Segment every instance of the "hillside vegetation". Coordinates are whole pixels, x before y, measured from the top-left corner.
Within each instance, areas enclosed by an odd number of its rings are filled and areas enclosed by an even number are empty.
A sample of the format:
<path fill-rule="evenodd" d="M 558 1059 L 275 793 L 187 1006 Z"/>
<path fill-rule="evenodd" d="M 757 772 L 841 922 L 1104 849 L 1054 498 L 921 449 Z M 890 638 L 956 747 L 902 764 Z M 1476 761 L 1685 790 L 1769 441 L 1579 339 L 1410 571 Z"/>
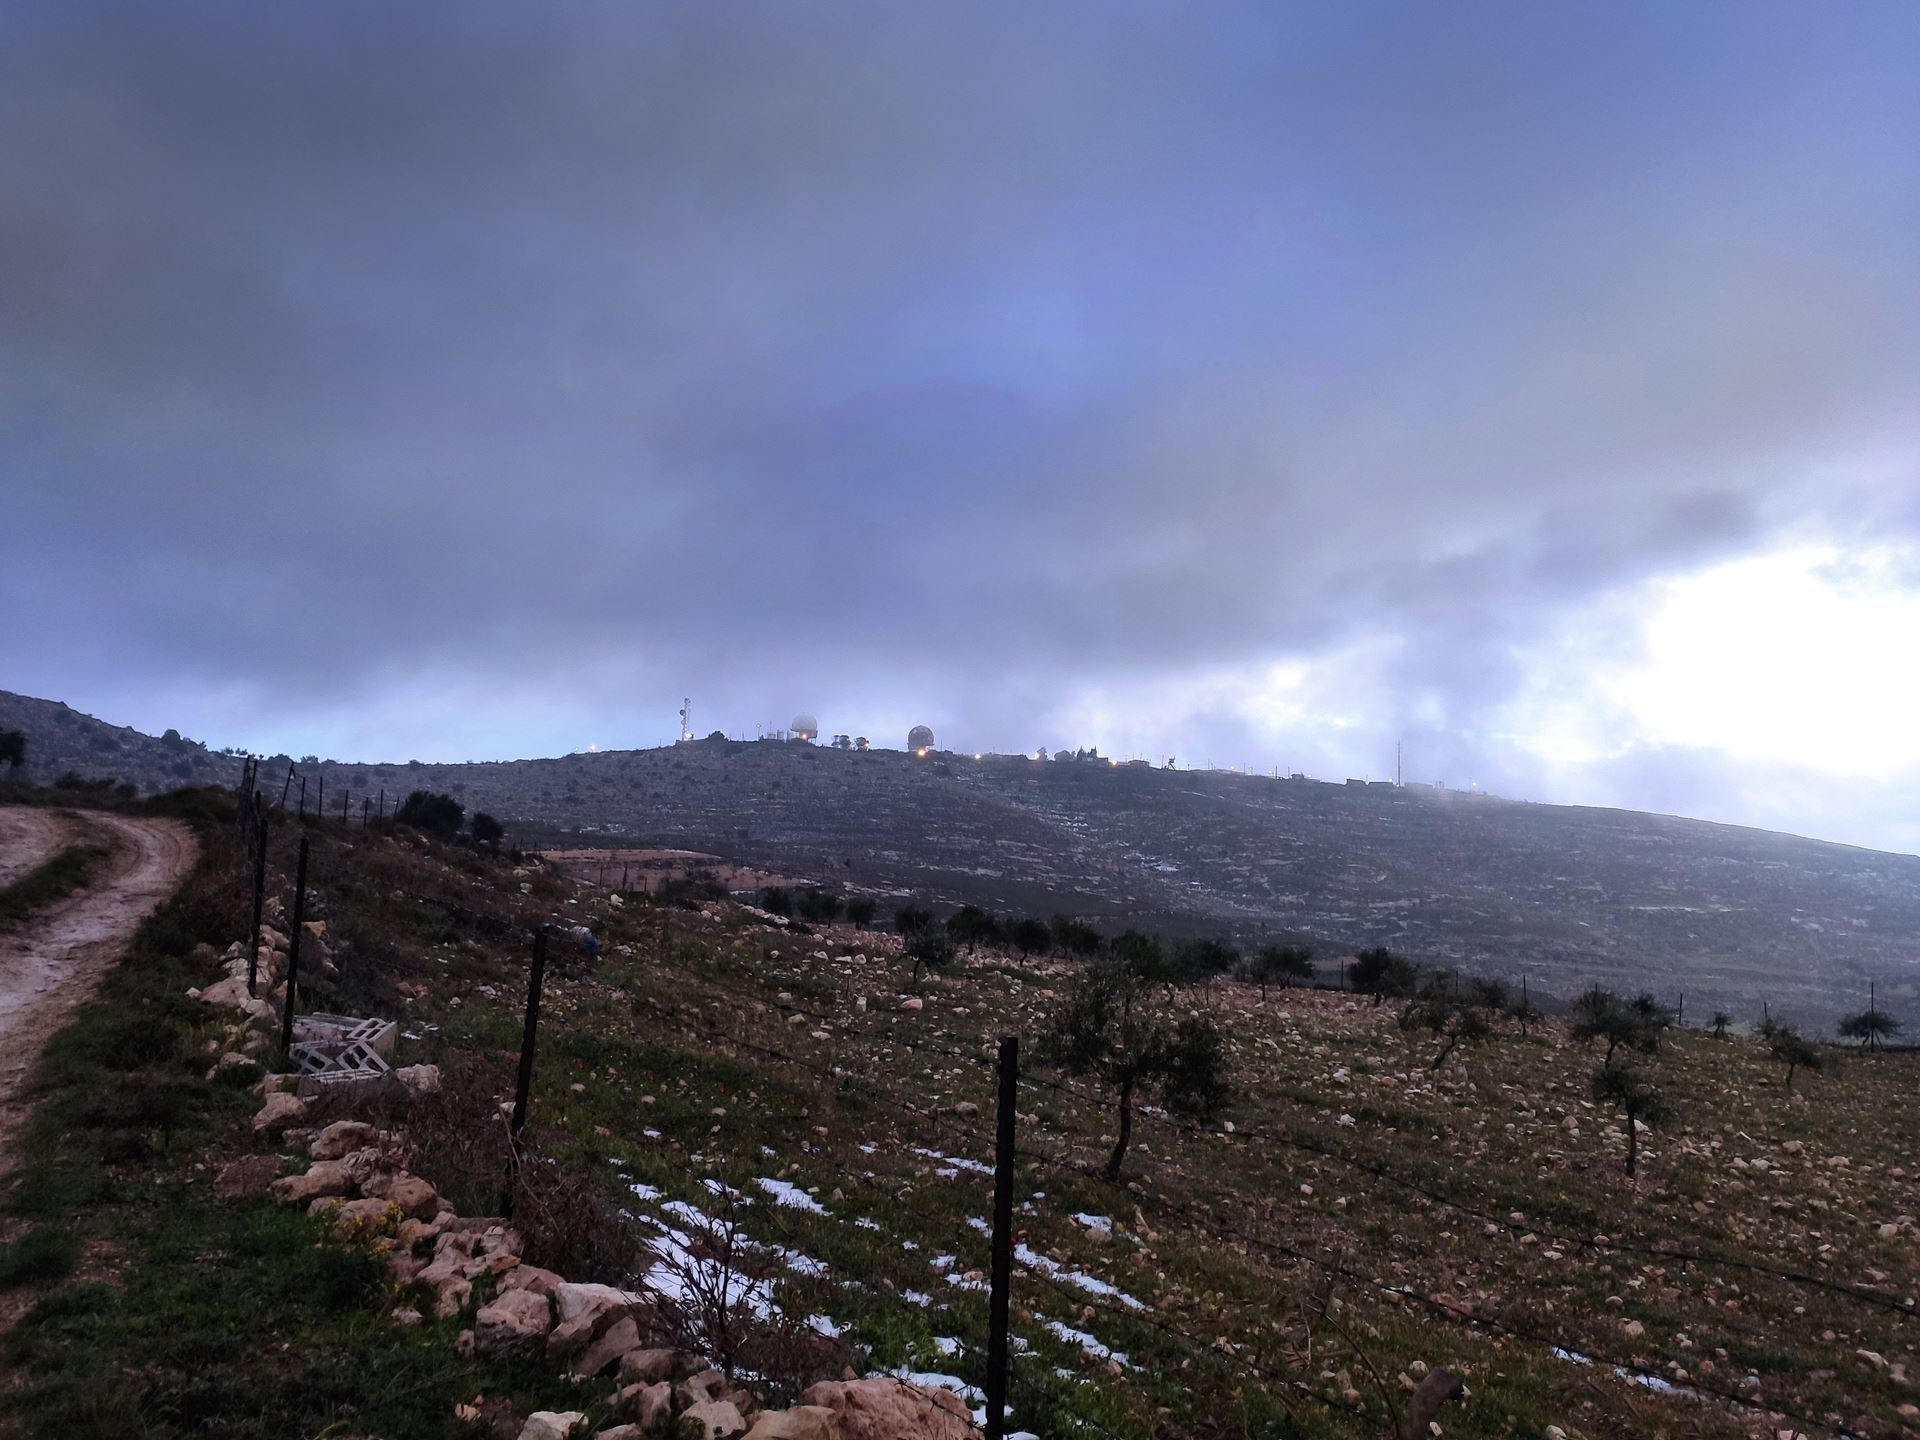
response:
<path fill-rule="evenodd" d="M 709 741 L 683 746 L 467 765 L 300 763 L 290 785 L 284 756 L 262 778 L 294 806 L 304 778 L 311 803 L 393 806 L 416 788 L 443 792 L 505 821 L 521 844 L 656 842 L 702 850 L 737 865 L 861 890 L 1043 915 L 1068 909 L 1112 932 L 1223 933 L 1250 950 L 1266 939 L 1308 939 L 1326 956 L 1384 943 L 1432 964 L 1501 977 L 1567 1001 L 1594 982 L 1625 993 L 1649 989 L 1691 1013 L 1771 1011 L 1823 1032 L 1876 993 L 1887 1010 L 1920 1024 L 1920 860 L 1737 827 L 1625 811 L 1525 804 L 1453 792 L 1001 757 L 839 751 L 819 746 Z M 238 760 L 100 723 L 56 704 L 0 693 L 0 724 L 28 734 L 29 775 L 46 784 L 62 773 L 133 781 L 144 790 L 236 779 Z"/>
<path fill-rule="evenodd" d="M 1040 1437 L 1388 1434 L 1421 1375 L 1445 1365 L 1467 1384 L 1438 1418 L 1447 1436 L 1771 1435 L 1780 1430 L 1916 1433 L 1911 1313 L 1920 1277 L 1912 1199 L 1917 1063 L 1910 1053 L 1863 1056 L 1792 1081 L 1759 1041 L 1672 1030 L 1633 1062 L 1668 1098 L 1672 1119 L 1639 1137 L 1637 1175 L 1628 1179 L 1623 1122 L 1592 1097 L 1603 1043 L 1575 1041 L 1562 1022 L 1499 1019 L 1436 1066 L 1437 1034 L 1402 1024 L 1400 1003 L 1219 981 L 1160 994 L 1152 1003 L 1218 1023 L 1234 1095 L 1209 1123 L 1143 1108 L 1118 1185 L 1101 1178 L 1114 1138 L 1115 1099 L 1098 1081 L 1027 1064 L 1020 1096 L 1013 1422 Z M 782 1393 L 845 1369 L 983 1381 L 995 1044 L 1010 1032 L 1034 1047 L 1075 984 L 1080 962 L 980 949 L 919 972 L 897 936 L 828 926 L 803 935 L 729 899 L 654 907 L 483 853 L 331 823 L 275 827 L 271 888 L 285 897 L 296 831 L 313 843 L 310 914 L 325 918 L 333 968 L 301 1006 L 401 1018 L 403 1063 L 439 1063 L 447 1083 L 437 1104 L 387 1116 L 415 1146 L 414 1166 L 465 1214 L 486 1214 L 507 1175 L 499 1106 L 512 1092 L 531 928 L 550 919 L 594 928 L 598 958 L 554 948 L 516 1214 L 531 1259 L 579 1279 L 645 1277 L 694 1212 L 782 1260 L 771 1282 L 790 1343 L 762 1350 L 758 1385 Z M 615 1420 L 614 1380 L 574 1382 L 541 1365 L 460 1359 L 455 1344 L 472 1311 L 435 1320 L 429 1298 L 385 1282 L 377 1255 L 314 1243 L 322 1223 L 213 1183 L 237 1161 L 276 1156 L 268 1174 L 306 1162 L 250 1130 L 249 1071 L 213 1063 L 237 1038 L 187 990 L 219 975 L 214 948 L 243 931 L 244 871 L 230 825 L 208 819 L 208 857 L 187 891 L 157 917 L 97 1008 L 49 1051 L 33 1166 L 7 1196 L 16 1227 L 56 1260 L 27 1279 L 32 1304 L 3 1343 L 15 1380 L 0 1405 L 33 1434 L 461 1434 L 453 1408 L 486 1397 L 474 1430 L 540 1409 L 585 1410 L 594 1425 Z M 384 1317 L 411 1307 L 429 1318 L 401 1329 Z"/>

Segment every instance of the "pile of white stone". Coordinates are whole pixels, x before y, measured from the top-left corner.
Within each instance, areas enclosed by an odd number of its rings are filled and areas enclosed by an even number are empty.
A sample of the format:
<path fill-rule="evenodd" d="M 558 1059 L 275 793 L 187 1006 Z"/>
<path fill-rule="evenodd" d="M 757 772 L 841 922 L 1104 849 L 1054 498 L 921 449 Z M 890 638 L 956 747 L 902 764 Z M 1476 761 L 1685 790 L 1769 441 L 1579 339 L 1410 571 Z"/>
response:
<path fill-rule="evenodd" d="M 612 1375 L 620 1383 L 611 1403 L 620 1423 L 598 1431 L 598 1440 L 633 1440 L 692 1420 L 709 1440 L 968 1440 L 974 1428 L 966 1406 L 954 1393 L 887 1377 L 820 1381 L 792 1409 L 764 1410 L 753 1391 L 736 1387 L 704 1357 L 647 1343 L 657 1302 L 648 1293 L 573 1281 L 522 1260 L 522 1237 L 501 1218 L 460 1218 L 427 1181 L 407 1171 L 405 1143 L 365 1122 L 340 1119 L 307 1138 L 308 1169 L 270 1181 L 272 1198 L 328 1219 L 339 1243 L 366 1245 L 383 1255 L 397 1285 L 426 1291 L 436 1318 L 472 1317 L 454 1343 L 459 1354 L 482 1357 L 539 1356 L 584 1379 Z M 300 1097 L 275 1090 L 253 1121 L 256 1133 L 295 1139 L 308 1107 Z M 518 1440 L 552 1440 L 585 1435 L 585 1412 L 537 1412 L 526 1420 Z M 405 1304 L 392 1311 L 393 1323 L 416 1326 L 426 1317 Z M 475 1282 L 491 1277 L 491 1298 L 475 1310 Z M 456 1418 L 477 1424 L 484 1418 L 479 1405 L 461 1405 Z"/>

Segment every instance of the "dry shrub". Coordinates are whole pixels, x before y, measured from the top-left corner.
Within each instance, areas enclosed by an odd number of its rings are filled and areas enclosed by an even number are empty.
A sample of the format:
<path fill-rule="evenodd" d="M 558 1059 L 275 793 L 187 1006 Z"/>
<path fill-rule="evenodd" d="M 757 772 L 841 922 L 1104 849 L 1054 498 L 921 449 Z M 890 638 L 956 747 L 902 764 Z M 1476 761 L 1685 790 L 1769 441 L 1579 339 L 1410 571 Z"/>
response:
<path fill-rule="evenodd" d="M 630 1284 L 644 1244 L 632 1221 L 622 1216 L 613 1199 L 594 1183 L 577 1177 L 550 1160 L 539 1157 L 536 1137 L 531 1129 L 523 1135 L 521 1159 L 515 1171 L 512 1211 L 514 1223 L 524 1240 L 524 1260 L 554 1271 L 569 1279 L 620 1285 Z"/>
<path fill-rule="evenodd" d="M 310 1102 L 306 1121 L 314 1130 L 340 1119 L 362 1120 L 403 1137 L 409 1167 L 435 1185 L 450 1206 L 464 1217 L 496 1214 L 511 1171 L 506 1120 L 499 1108 L 502 1095 L 511 1093 L 506 1065 L 483 1054 L 442 1056 L 440 1091 L 415 1097 L 397 1082 L 357 1093 L 322 1094 Z"/>
<path fill-rule="evenodd" d="M 755 1376 L 776 1406 L 792 1403 L 815 1380 L 839 1375 L 849 1359 L 845 1345 L 812 1329 L 802 1317 L 810 1307 L 797 1303 L 810 1285 L 791 1273 L 782 1252 L 749 1236 L 740 1223 L 731 1193 L 717 1195 L 725 1210 L 717 1216 L 682 1208 L 675 1211 L 684 1245 L 657 1246 L 653 1258 L 672 1277 L 667 1292 L 656 1296 L 656 1327 L 679 1348 L 709 1356 L 729 1377 L 742 1372 Z"/>

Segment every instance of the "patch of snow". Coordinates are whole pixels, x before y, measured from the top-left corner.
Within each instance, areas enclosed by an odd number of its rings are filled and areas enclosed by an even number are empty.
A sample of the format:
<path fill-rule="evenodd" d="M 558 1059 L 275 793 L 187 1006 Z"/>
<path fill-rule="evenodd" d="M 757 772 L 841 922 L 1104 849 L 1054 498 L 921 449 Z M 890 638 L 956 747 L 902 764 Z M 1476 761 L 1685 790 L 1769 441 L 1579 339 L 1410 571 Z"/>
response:
<path fill-rule="evenodd" d="M 1124 1353 L 1114 1351 L 1090 1333 L 1076 1329 L 1056 1320 L 1046 1319 L 1036 1313 L 1035 1318 L 1040 1319 L 1047 1330 L 1066 1343 L 1079 1345 L 1082 1350 L 1098 1359 L 1110 1359 L 1125 1367 L 1131 1368 L 1128 1356 Z"/>
<path fill-rule="evenodd" d="M 984 1391 L 957 1378 L 934 1372 L 914 1372 L 903 1365 L 887 1373 L 898 1379 L 928 1388 L 939 1388 L 951 1391 L 972 1406 L 974 1423 L 984 1427 L 986 1420 Z"/>
<path fill-rule="evenodd" d="M 773 1198 L 776 1204 L 785 1207 L 799 1209 L 813 1214 L 828 1215 L 828 1211 L 803 1190 L 787 1181 L 772 1178 L 760 1177 L 753 1182 Z"/>
<path fill-rule="evenodd" d="M 994 1174 L 993 1167 L 984 1163 L 960 1157 L 947 1156 L 937 1151 L 921 1147 L 913 1147 L 913 1152 L 925 1158 L 939 1162 L 942 1166 L 948 1166 L 978 1174 L 990 1176 Z"/>
<path fill-rule="evenodd" d="M 1144 1311 L 1147 1307 L 1136 1298 L 1108 1283 L 1084 1272 L 1068 1269 L 1052 1259 L 1036 1252 L 1023 1242 L 1015 1248 L 1015 1259 L 1027 1268 L 1097 1296 L 1114 1298 L 1129 1309 Z"/>

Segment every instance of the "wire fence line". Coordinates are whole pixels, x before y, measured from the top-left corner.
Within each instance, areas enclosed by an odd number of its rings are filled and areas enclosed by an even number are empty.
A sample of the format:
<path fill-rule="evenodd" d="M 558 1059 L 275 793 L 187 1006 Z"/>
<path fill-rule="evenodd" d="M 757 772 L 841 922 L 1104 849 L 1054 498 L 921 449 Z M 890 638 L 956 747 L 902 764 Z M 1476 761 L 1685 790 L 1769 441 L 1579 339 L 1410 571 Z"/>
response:
<path fill-rule="evenodd" d="M 1320 1271 L 1369 1292 L 1392 1296 L 1398 1302 L 1409 1302 L 1451 1324 L 1543 1346 L 1565 1359 L 1575 1357 L 1639 1380 L 1690 1392 L 1748 1412 L 1781 1416 L 1809 1433 L 1853 1434 L 1846 1426 L 1831 1426 L 1772 1397 L 1741 1393 L 1690 1375 L 1683 1386 L 1658 1369 L 1605 1351 L 1586 1339 L 1473 1312 L 1402 1283 L 1382 1279 L 1341 1260 L 1294 1245 L 1225 1227 L 1188 1204 L 1157 1194 L 1153 1203 L 1176 1214 L 1188 1227 L 1214 1241 L 1241 1244 Z M 1269 1371 L 1233 1351 L 1218 1351 L 1214 1340 L 1180 1329 L 1157 1317 L 1100 1304 L 1083 1293 L 1070 1293 L 1043 1271 L 1024 1265 L 1021 1270 L 1075 1304 L 1088 1305 L 1121 1323 L 1144 1324 L 1197 1350 L 1219 1355 L 1264 1384 L 1315 1394 L 1311 1386 L 1290 1376 Z M 911 1103 L 840 1066 L 829 1066 L 774 1046 L 732 1035 L 727 1041 L 761 1057 L 812 1073 L 835 1085 L 851 1085 L 872 1099 L 926 1123 L 950 1141 L 968 1142 L 939 1113 Z M 1017 1156 L 1036 1165 L 1102 1184 L 1110 1184 L 1103 1172 L 1056 1154 L 1020 1147 Z M 777 1009 L 782 1003 L 736 990 L 734 995 Z M 644 1002 L 664 1016 L 674 1013 L 649 997 Z M 962 1051 L 941 1051 L 953 1058 L 978 1059 Z M 890 1045 L 898 1037 L 865 1032 Z M 1226 1194 L 1216 1197 L 1242 1201 L 1246 1197 Z"/>
<path fill-rule="evenodd" d="M 1916 1313 L 1911 1303 L 1813 1275 L 1706 1252 L 1564 1234 L 1547 1227 L 1515 1222 L 1328 1145 L 1270 1129 L 1224 1132 L 1146 1107 L 1142 1117 L 1216 1144 L 1280 1146 L 1336 1163 L 1490 1225 L 1572 1246 L 1640 1255 L 1676 1263 L 1720 1266 L 1812 1288 L 1905 1317 Z M 1366 1271 L 1340 1256 L 1310 1251 L 1297 1244 L 1226 1228 L 1188 1203 L 1157 1193 L 1151 1201 L 1199 1235 L 1250 1247 L 1369 1292 L 1413 1303 L 1451 1324 L 1551 1348 L 1555 1354 L 1609 1367 L 1618 1374 L 1669 1386 L 1676 1383 L 1654 1368 L 1602 1352 L 1580 1338 L 1471 1311 Z M 1119 1324 L 1144 1326 L 1169 1342 L 1228 1365 L 1261 1384 L 1283 1408 L 1292 1409 L 1287 1394 L 1315 1395 L 1313 1386 L 1294 1375 L 1251 1359 L 1239 1348 L 1187 1330 L 1157 1314 L 1096 1303 L 1087 1293 L 1071 1292 L 1044 1268 L 1022 1263 L 1021 1274 L 1071 1304 L 1091 1308 Z M 738 985 L 662 953 L 650 962 L 746 1004 L 814 1019 L 839 1037 L 998 1071 L 998 1064 L 986 1054 L 847 1023 L 840 1016 Z M 979 1138 L 959 1131 L 941 1113 L 916 1103 L 841 1065 L 824 1063 L 737 1033 L 719 1035 L 722 1043 L 813 1075 L 837 1092 L 844 1087 L 926 1126 L 962 1152 Z M 1743 1394 L 1690 1375 L 1683 1387 L 1695 1395 L 1746 1411 L 1779 1415 L 1808 1432 L 1854 1433 L 1796 1412 L 1773 1397 Z M 1018 1161 L 1105 1185 L 1107 1176 L 1065 1156 L 1016 1145 L 994 1159 L 1009 1170 Z M 713 1017 L 687 1005 L 675 1010 L 651 995 L 633 997 L 662 1019 L 688 1027 L 709 1043 L 716 1038 Z M 408 898 L 444 906 L 464 920 L 505 933 L 525 928 L 525 922 L 434 897 L 409 894 Z M 1095 1108 L 1109 1108 L 1106 1099 L 1050 1077 L 1015 1075 L 1018 1088 L 1063 1095 Z M 263 860 L 267 842 L 264 805 L 245 806 L 249 849 Z M 530 1072 L 537 1025 L 537 993 L 530 993 L 530 1017 L 523 1043 L 523 1067 Z M 996 1440 L 1006 1432 L 998 1416 L 1006 1403 L 1005 1381 L 990 1402 L 989 1436 Z M 1249 1197 L 1228 1192 L 1214 1196 L 1241 1206 Z M 289 984 L 284 1020 L 290 1020 L 296 990 Z M 1011 1248 L 1011 1238 L 995 1233 L 993 1244 Z M 545 925 L 535 944 L 544 950 Z"/>
<path fill-rule="evenodd" d="M 1137 1106 L 1135 1117 L 1213 1142 L 1249 1147 L 1259 1143 L 1281 1146 L 1336 1163 L 1378 1181 L 1507 1232 L 1592 1251 L 1637 1255 L 1674 1263 L 1713 1266 L 1811 1288 L 1908 1318 L 1920 1317 L 1920 1303 L 1798 1270 L 1784 1269 L 1721 1253 L 1568 1233 L 1531 1221 L 1518 1222 L 1324 1143 L 1274 1130 L 1237 1128 L 1231 1132 L 1199 1124 L 1154 1107 Z M 834 1026 L 836 1035 L 858 1037 L 938 1057 L 963 1060 L 990 1071 L 994 1062 L 981 1053 L 930 1045 L 895 1034 L 864 1029 L 792 1000 L 757 994 L 681 964 L 662 959 L 655 962 L 740 1000 L 803 1015 Z M 1062 1094 L 1095 1109 L 1110 1108 L 1109 1100 L 1057 1079 L 1022 1074 L 1018 1081 L 1023 1088 Z"/>

